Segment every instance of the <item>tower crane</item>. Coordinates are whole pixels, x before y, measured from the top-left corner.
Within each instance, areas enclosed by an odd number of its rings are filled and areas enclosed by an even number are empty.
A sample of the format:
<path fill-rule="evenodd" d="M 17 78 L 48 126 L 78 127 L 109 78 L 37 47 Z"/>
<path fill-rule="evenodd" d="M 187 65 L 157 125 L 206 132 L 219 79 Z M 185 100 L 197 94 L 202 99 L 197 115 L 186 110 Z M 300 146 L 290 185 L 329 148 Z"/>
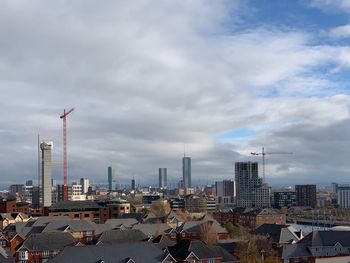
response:
<path fill-rule="evenodd" d="M 260 152 L 251 152 L 251 155 L 260 156 L 260 155 L 262 156 L 263 168 L 263 184 L 265 184 L 265 155 L 280 154 L 293 154 L 293 152 L 283 152 L 285 151 L 277 152 L 265 152 L 264 147 L 262 147 L 262 151 Z"/>
<path fill-rule="evenodd" d="M 64 111 L 62 115 L 60 117 L 63 121 L 63 156 L 64 174 L 64 179 L 63 196 L 63 200 L 66 201 L 68 200 L 68 173 L 67 154 L 67 131 L 66 118 L 74 109 L 75 108 L 71 108 L 71 109 L 67 111 L 64 108 Z"/>

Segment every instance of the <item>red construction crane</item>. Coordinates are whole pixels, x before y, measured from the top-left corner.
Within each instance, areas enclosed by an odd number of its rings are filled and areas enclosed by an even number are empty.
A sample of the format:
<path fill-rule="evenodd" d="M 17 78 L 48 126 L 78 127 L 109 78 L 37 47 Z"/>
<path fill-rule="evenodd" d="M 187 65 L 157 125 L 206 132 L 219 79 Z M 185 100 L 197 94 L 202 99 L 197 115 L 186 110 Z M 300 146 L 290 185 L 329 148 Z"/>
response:
<path fill-rule="evenodd" d="M 262 152 L 251 152 L 251 155 L 256 155 L 256 156 L 260 155 L 262 156 L 263 166 L 263 184 L 265 184 L 265 155 L 280 154 L 294 154 L 291 152 L 266 152 L 264 151 L 264 147 L 262 147 Z"/>
<path fill-rule="evenodd" d="M 67 134 L 66 119 L 67 115 L 71 113 L 74 109 L 75 108 L 73 108 L 66 112 L 65 108 L 64 111 L 60 118 L 63 119 L 63 154 L 64 176 L 64 180 L 63 197 L 64 201 L 67 201 L 68 199 L 68 173 L 67 154 Z"/>

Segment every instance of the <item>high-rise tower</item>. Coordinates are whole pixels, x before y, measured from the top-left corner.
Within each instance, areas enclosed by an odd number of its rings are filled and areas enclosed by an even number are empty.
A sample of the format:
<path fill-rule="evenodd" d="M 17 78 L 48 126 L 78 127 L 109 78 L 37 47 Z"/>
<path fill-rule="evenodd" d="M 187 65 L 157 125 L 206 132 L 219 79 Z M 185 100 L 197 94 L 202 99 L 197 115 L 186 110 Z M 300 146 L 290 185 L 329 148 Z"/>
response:
<path fill-rule="evenodd" d="M 191 188 L 191 158 L 189 157 L 184 156 L 182 160 L 183 170 L 183 188 Z"/>
<path fill-rule="evenodd" d="M 42 153 L 42 199 L 43 207 L 50 207 L 52 204 L 52 171 L 51 167 L 52 163 L 52 156 L 53 142 L 51 141 L 45 141 L 40 144 L 40 146 Z"/>
<path fill-rule="evenodd" d="M 111 192 L 116 190 L 116 186 L 115 171 L 110 165 L 108 168 L 108 190 Z"/>
<path fill-rule="evenodd" d="M 167 187 L 167 168 L 159 168 L 159 188 L 164 189 L 168 188 Z"/>
<path fill-rule="evenodd" d="M 265 208 L 270 206 L 269 189 L 267 185 L 263 184 L 263 179 L 258 176 L 258 162 L 235 162 L 235 170 L 236 192 L 237 206 L 244 207 L 254 207 Z"/>

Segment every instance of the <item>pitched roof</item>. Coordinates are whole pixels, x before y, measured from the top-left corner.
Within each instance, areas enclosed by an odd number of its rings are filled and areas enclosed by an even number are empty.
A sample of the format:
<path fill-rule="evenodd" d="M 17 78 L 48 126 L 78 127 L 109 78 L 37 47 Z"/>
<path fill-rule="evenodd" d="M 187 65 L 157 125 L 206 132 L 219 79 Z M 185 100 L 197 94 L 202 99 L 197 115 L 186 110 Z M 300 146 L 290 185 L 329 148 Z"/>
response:
<path fill-rule="evenodd" d="M 162 232 L 166 233 L 172 230 L 172 228 L 168 225 L 164 223 L 160 224 L 137 224 L 132 227 L 132 229 L 137 229 L 143 232 L 145 235 L 150 236 L 155 236 L 160 234 L 160 232 Z"/>
<path fill-rule="evenodd" d="M 143 213 L 128 213 L 130 214 L 125 213 L 123 214 L 121 214 L 116 218 L 120 219 L 133 218 L 137 220 L 138 222 L 142 222 L 142 221 L 146 215 Z"/>
<path fill-rule="evenodd" d="M 297 242 L 300 238 L 295 234 L 296 230 L 291 226 L 286 225 L 270 224 L 263 224 L 253 231 L 253 234 L 257 235 L 268 236 L 272 243 L 290 243 L 293 241 Z"/>
<path fill-rule="evenodd" d="M 55 221 L 69 219 L 69 217 L 67 216 L 41 216 L 43 217 L 39 217 L 34 221 L 33 226 L 45 226 L 49 223 Z"/>
<path fill-rule="evenodd" d="M 69 227 L 73 232 L 77 232 L 94 231 L 93 227 L 88 221 L 84 220 L 70 220 L 72 219 L 66 220 L 59 220 L 48 223 L 42 232 L 54 232 L 63 231 Z"/>
<path fill-rule="evenodd" d="M 108 219 L 105 223 L 105 224 L 109 224 L 112 228 L 116 228 L 122 226 L 122 225 L 127 228 L 131 228 L 134 225 L 138 223 L 140 223 L 134 218 L 117 218 L 115 219 Z"/>
<path fill-rule="evenodd" d="M 51 261 L 57 263 L 67 263 L 76 262 L 93 263 L 100 262 L 104 261 L 106 263 L 125 262 L 126 259 L 131 259 L 137 262 L 157 263 L 161 262 L 166 257 L 165 253 L 151 242 L 139 242 L 135 243 L 129 243 L 108 245 L 72 247 L 67 247 Z"/>
<path fill-rule="evenodd" d="M 133 229 L 129 229 L 125 230 L 111 230 L 103 232 L 101 236 L 98 241 L 102 243 L 103 244 L 111 244 L 130 243 L 135 242 L 144 241 L 148 240 L 148 238 L 144 233 L 139 230 Z"/>
<path fill-rule="evenodd" d="M 63 249 L 66 246 L 75 244 L 77 242 L 76 241 L 71 234 L 64 232 L 54 232 L 52 233 L 45 233 L 31 234 L 23 243 L 21 247 L 24 247 L 32 251 L 57 250 Z"/>
<path fill-rule="evenodd" d="M 238 258 L 237 258 L 231 254 L 226 250 L 223 248 L 219 246 L 215 246 L 211 248 L 218 256 L 222 257 L 222 263 L 231 263 L 237 261 L 238 263 Z"/>
<path fill-rule="evenodd" d="M 308 242 L 310 247 L 311 246 L 333 246 L 337 243 L 339 243 L 344 247 L 350 247 L 350 231 L 314 231 L 305 237 L 302 241 Z"/>
<path fill-rule="evenodd" d="M 6 219 L 10 220 L 14 220 L 14 218 L 11 213 L 0 213 L 0 219 L 5 220 Z"/>
<path fill-rule="evenodd" d="M 151 241 L 159 247 L 159 248 L 164 249 L 170 246 L 172 246 L 176 244 L 176 242 L 171 240 L 167 238 L 163 235 L 160 235 L 158 236 Z"/>
<path fill-rule="evenodd" d="M 174 246 L 168 247 L 168 249 L 171 255 L 176 259 L 181 260 L 185 260 L 192 252 L 197 256 L 199 260 L 208 259 L 221 258 L 221 257 L 218 253 L 207 246 L 201 241 L 197 240 L 191 240 L 183 239 L 178 243 Z"/>

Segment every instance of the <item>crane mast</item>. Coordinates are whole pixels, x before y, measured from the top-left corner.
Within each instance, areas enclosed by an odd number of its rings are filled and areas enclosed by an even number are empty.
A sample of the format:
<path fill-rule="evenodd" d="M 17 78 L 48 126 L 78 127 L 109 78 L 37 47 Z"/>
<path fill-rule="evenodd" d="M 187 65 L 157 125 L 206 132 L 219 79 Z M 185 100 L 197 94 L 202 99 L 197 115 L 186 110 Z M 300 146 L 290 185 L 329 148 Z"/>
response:
<path fill-rule="evenodd" d="M 64 177 L 63 196 L 63 200 L 66 201 L 68 200 L 68 169 L 67 150 L 67 116 L 75 109 L 73 108 L 68 111 L 64 110 L 63 114 L 59 117 L 63 120 L 63 159 Z"/>
<path fill-rule="evenodd" d="M 260 156 L 260 155 L 262 156 L 263 172 L 263 184 L 267 183 L 266 182 L 265 179 L 266 181 L 265 174 L 265 155 L 278 154 L 294 154 L 291 152 L 265 152 L 264 146 L 263 148 L 262 146 L 262 151 L 260 152 L 251 152 L 251 155 Z"/>

